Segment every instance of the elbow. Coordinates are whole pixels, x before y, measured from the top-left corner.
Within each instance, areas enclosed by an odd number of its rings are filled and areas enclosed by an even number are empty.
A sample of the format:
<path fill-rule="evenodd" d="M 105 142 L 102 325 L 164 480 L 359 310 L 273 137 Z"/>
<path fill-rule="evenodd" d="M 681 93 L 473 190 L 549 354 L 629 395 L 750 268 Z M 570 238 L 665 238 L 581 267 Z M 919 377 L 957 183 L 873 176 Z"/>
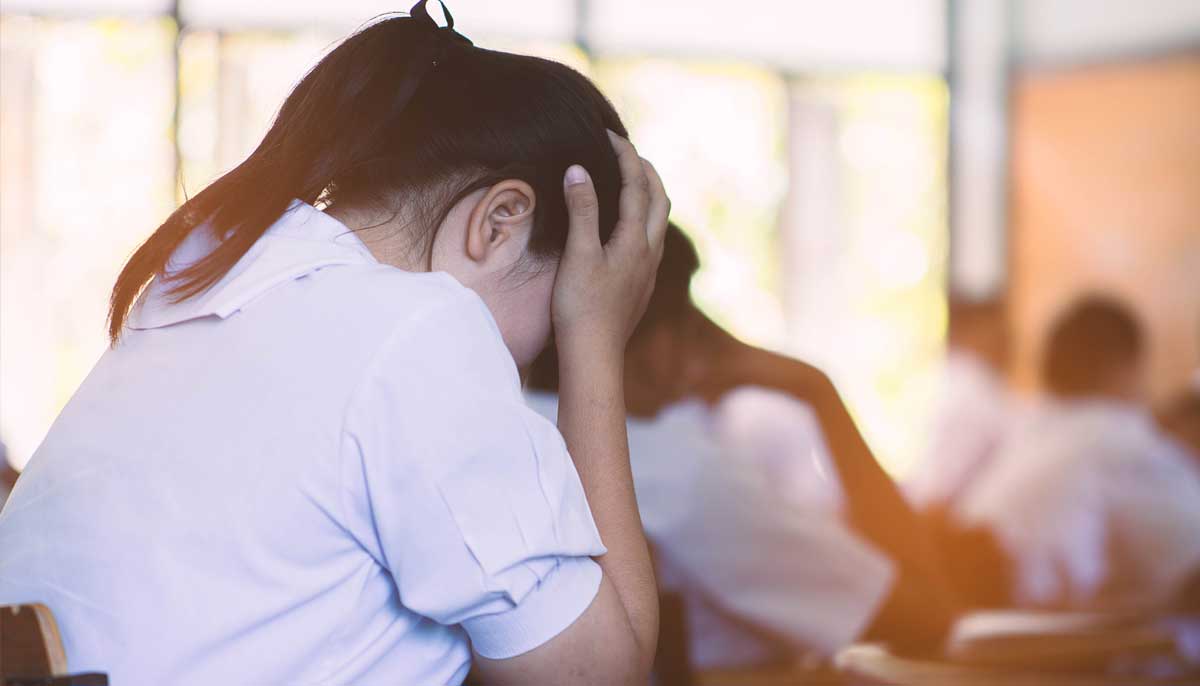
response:
<path fill-rule="evenodd" d="M 637 667 L 635 682 L 640 686 L 648 683 L 655 664 L 660 642 L 660 621 L 662 612 L 666 611 L 670 616 L 674 607 L 670 600 L 665 603 L 665 609 L 660 605 L 664 603 L 664 596 L 659 595 L 637 616 L 630 617 L 631 632 L 636 658 L 632 661 Z M 680 607 L 678 621 L 682 623 L 682 611 Z"/>
<path fill-rule="evenodd" d="M 642 686 L 650 682 L 651 675 L 653 671 L 657 652 L 656 647 L 653 643 L 645 647 L 639 646 L 638 655 L 635 662 L 636 668 L 634 672 L 626 683 L 633 685 Z"/>
<path fill-rule="evenodd" d="M 630 619 L 627 635 L 628 640 L 623 642 L 624 646 L 619 655 L 610 660 L 610 665 L 615 668 L 611 683 L 633 686 L 644 686 L 649 683 L 655 664 L 658 649 L 659 621 L 656 605 L 653 613 L 645 613 L 640 617 Z"/>
<path fill-rule="evenodd" d="M 615 656 L 610 656 L 609 665 L 612 670 L 612 678 L 605 683 L 620 684 L 624 686 L 644 686 L 649 683 L 654 669 L 657 652 L 657 619 L 652 627 L 641 627 L 637 630 L 630 631 L 625 647 Z"/>
<path fill-rule="evenodd" d="M 568 683 L 595 686 L 645 686 L 650 682 L 655 653 L 652 646 L 649 651 L 644 651 L 632 637 L 622 649 L 612 650 L 614 646 L 610 645 L 605 655 L 593 668 L 584 670 L 570 669 Z"/>

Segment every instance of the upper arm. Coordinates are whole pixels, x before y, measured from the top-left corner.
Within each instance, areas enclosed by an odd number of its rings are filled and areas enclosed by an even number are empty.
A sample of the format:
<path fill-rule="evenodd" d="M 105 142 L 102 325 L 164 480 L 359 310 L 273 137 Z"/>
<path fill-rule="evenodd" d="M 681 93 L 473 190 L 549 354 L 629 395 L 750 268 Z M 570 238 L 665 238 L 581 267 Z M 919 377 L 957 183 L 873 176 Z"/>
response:
<path fill-rule="evenodd" d="M 569 683 L 581 686 L 612 686 L 640 684 L 645 677 L 637 668 L 639 650 L 622 604 L 613 585 L 605 577 L 590 605 L 570 626 L 549 640 L 528 652 L 506 659 L 492 659 L 475 652 L 475 670 L 489 686 L 524 686 L 530 684 Z"/>
<path fill-rule="evenodd" d="M 479 654 L 504 658 L 527 652 L 548 641 L 583 614 L 600 586 L 601 569 L 591 557 L 604 552 L 577 473 L 555 426 L 525 407 L 512 363 L 497 333 L 479 313 L 452 308 L 427 317 L 415 333 L 399 336 L 383 349 L 348 407 L 343 462 L 347 515 L 352 532 L 392 575 L 402 607 L 444 625 L 462 625 Z"/>

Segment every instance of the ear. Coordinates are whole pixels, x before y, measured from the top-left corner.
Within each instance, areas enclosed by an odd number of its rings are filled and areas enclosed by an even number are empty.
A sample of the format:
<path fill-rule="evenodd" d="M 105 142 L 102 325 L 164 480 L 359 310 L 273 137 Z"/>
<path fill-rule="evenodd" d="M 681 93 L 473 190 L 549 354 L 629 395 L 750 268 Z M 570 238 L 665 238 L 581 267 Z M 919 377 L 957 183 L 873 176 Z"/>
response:
<path fill-rule="evenodd" d="M 517 253 L 523 252 L 533 226 L 534 211 L 536 199 L 532 187 L 524 181 L 508 179 L 491 186 L 472 211 L 468 221 L 466 236 L 466 254 L 474 262 L 483 263 L 496 254 L 516 248 Z"/>

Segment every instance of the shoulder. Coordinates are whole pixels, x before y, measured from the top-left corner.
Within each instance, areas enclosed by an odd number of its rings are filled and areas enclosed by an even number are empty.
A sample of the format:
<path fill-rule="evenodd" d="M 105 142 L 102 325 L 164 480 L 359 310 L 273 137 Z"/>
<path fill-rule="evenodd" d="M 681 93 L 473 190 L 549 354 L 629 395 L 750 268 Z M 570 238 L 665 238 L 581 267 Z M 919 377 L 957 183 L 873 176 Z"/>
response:
<path fill-rule="evenodd" d="M 477 318 L 486 307 L 475 293 L 444 272 L 409 272 L 381 264 L 338 266 L 320 270 L 315 275 L 311 302 L 318 306 L 323 302 L 374 317 L 386 318 L 397 322 L 452 310 Z"/>
<path fill-rule="evenodd" d="M 741 386 L 730 391 L 721 398 L 716 408 L 717 413 L 744 413 L 752 415 L 762 421 L 778 420 L 787 421 L 802 417 L 807 418 L 813 416 L 812 407 L 806 402 L 786 392 L 759 386 Z"/>
<path fill-rule="evenodd" d="M 720 436 L 727 440 L 749 440 L 753 443 L 755 438 L 773 437 L 777 440 L 812 440 L 821 433 L 816 415 L 811 405 L 803 400 L 782 391 L 755 386 L 742 386 L 727 393 L 720 399 L 713 412 L 716 428 Z"/>
<path fill-rule="evenodd" d="M 506 350 L 498 327 L 488 308 L 478 295 L 444 272 L 420 273 L 407 272 L 383 265 L 370 265 L 322 270 L 314 284 L 314 297 L 301 299 L 305 306 L 317 310 L 340 310 L 353 319 L 368 323 L 393 344 L 399 341 L 426 342 L 435 347 L 439 344 L 455 345 L 465 341 L 487 346 L 497 353 Z"/>
<path fill-rule="evenodd" d="M 379 264 L 326 267 L 294 282 L 295 286 L 277 306 L 271 322 L 291 322 L 278 328 L 292 336 L 304 336 L 307 340 L 296 344 L 342 358 L 343 364 L 334 365 L 346 372 L 357 366 L 359 378 L 374 376 L 410 376 L 428 366 L 461 365 L 465 374 L 472 368 L 489 369 L 507 381 L 511 374 L 515 378 L 515 366 L 496 323 L 484 302 L 476 293 L 443 272 L 414 273 Z"/>
<path fill-rule="evenodd" d="M 392 269 L 347 275 L 345 279 L 355 281 L 352 288 L 367 302 L 362 306 L 384 327 L 359 381 L 358 387 L 377 400 L 406 398 L 413 402 L 407 411 L 423 414 L 450 403 L 462 404 L 468 398 L 481 401 L 486 398 L 520 399 L 520 379 L 515 363 L 488 308 L 478 295 L 444 273 L 411 274 Z"/>

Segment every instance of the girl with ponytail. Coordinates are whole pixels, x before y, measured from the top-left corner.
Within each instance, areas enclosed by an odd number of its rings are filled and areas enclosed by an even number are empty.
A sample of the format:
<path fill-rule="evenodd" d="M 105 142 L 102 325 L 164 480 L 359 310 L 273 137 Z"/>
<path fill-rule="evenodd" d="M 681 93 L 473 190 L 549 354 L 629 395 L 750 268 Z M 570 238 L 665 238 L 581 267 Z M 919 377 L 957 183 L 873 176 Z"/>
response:
<path fill-rule="evenodd" d="M 614 109 L 586 78 L 555 62 L 484 49 L 431 19 L 422 0 L 406 15 L 383 17 L 344 40 L 298 83 L 254 153 L 175 211 L 130 258 L 112 291 L 109 349 L 63 411 L 0 513 L 0 604 L 43 602 L 55 613 L 73 671 L 106 671 L 115 683 L 459 684 L 473 665 L 488 684 L 644 684 L 657 634 L 656 593 L 629 474 L 621 381 L 623 349 L 649 298 L 670 207 L 654 167 L 637 156 Z M 518 373 L 552 340 L 560 359 L 561 406 L 557 428 L 524 407 Z"/>

